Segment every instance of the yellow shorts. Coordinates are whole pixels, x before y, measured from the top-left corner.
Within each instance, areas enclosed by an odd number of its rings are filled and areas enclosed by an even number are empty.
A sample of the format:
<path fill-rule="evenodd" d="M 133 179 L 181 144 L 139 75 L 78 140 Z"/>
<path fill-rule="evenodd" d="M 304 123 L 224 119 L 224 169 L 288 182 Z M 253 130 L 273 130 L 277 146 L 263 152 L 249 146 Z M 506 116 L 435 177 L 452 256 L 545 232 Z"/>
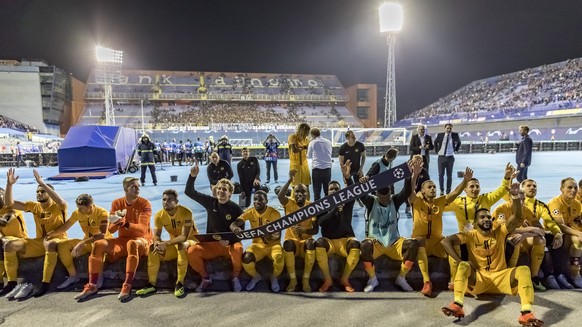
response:
<path fill-rule="evenodd" d="M 431 236 L 431 238 L 427 239 L 425 237 L 425 245 L 427 256 L 431 256 L 429 255 L 435 256 L 441 258 L 447 258 L 448 256 L 441 243 L 444 237 L 442 236 L 434 237 L 436 236 Z"/>
<path fill-rule="evenodd" d="M 290 166 L 289 170 L 297 170 L 297 173 L 295 175 L 291 184 L 293 186 L 300 184 L 303 184 L 307 186 L 311 184 L 311 179 L 310 175 L 309 166 L 306 164 L 300 165 L 294 164 L 290 164 Z"/>
<path fill-rule="evenodd" d="M 518 268 L 509 268 L 496 272 L 489 272 L 482 270 L 476 271 L 476 278 L 475 285 L 469 287 L 469 292 L 474 295 L 483 294 L 500 294 L 517 295 L 517 287 L 513 288 L 511 286 L 511 274 Z"/>
<path fill-rule="evenodd" d="M 305 248 L 306 242 L 311 239 L 302 240 L 292 239 L 288 239 L 284 241 L 290 241 L 294 243 L 295 247 L 295 257 L 297 257 L 304 258 L 305 256 L 306 249 Z"/>
<path fill-rule="evenodd" d="M 178 251 L 180 244 L 177 244 L 166 247 L 166 250 L 164 254 L 160 259 L 163 261 L 167 261 L 177 259 L 178 257 Z M 189 245 L 187 246 L 192 246 L 197 243 L 199 243 L 195 240 L 186 240 L 185 243 L 186 241 Z M 152 253 L 150 250 L 150 254 Z"/>
<path fill-rule="evenodd" d="M 24 242 L 24 247 L 23 252 L 19 252 L 19 257 L 24 258 L 32 258 L 37 257 L 44 256 L 45 252 L 46 252 L 44 244 L 44 240 L 41 238 L 36 238 L 32 239 L 28 238 L 26 239 L 22 239 Z M 54 238 L 50 240 L 58 243 L 69 240 L 67 239 L 62 239 Z"/>
<path fill-rule="evenodd" d="M 396 260 L 401 261 L 403 260 L 403 256 L 402 251 L 405 238 L 401 237 L 396 240 L 393 244 L 388 247 L 386 247 L 376 240 L 373 240 L 374 244 L 373 255 L 373 259 L 376 260 L 379 256 L 385 255 L 392 259 Z"/>
<path fill-rule="evenodd" d="M 255 262 L 258 262 L 264 258 L 267 257 L 273 261 L 273 255 L 278 253 L 282 255 L 283 251 L 282 246 L 278 244 L 269 246 L 270 245 L 266 245 L 257 243 L 252 243 L 245 251 L 251 253 L 255 256 Z"/>
<path fill-rule="evenodd" d="M 59 251 L 61 251 L 61 249 L 67 250 L 68 252 L 72 252 L 73 248 L 83 240 L 80 239 L 68 239 L 64 240 L 58 244 Z M 93 245 L 92 243 L 85 243 L 82 249 L 82 251 L 81 255 L 88 254 L 86 253 L 91 253 Z"/>
<path fill-rule="evenodd" d="M 357 241 L 356 238 L 352 237 L 345 237 L 347 238 L 335 239 L 329 239 L 325 238 L 330 246 L 330 248 L 327 252 L 328 255 L 338 255 L 347 258 L 348 254 L 347 245 L 351 239 L 352 240 Z"/>

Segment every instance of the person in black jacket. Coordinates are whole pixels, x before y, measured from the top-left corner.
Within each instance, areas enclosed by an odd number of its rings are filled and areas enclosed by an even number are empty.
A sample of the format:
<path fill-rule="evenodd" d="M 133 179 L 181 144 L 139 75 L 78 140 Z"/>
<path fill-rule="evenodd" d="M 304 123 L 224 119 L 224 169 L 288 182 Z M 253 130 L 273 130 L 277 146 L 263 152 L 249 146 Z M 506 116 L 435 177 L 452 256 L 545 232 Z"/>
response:
<path fill-rule="evenodd" d="M 529 128 L 526 124 L 519 127 L 519 132 L 522 137 L 521 141 L 518 144 L 516 154 L 516 161 L 518 170 L 518 174 L 516 180 L 521 183 L 523 180 L 528 179 L 527 174 L 528 168 L 531 164 L 531 160 L 533 147 L 533 142 L 529 134 Z"/>
<path fill-rule="evenodd" d="M 207 173 L 209 182 L 211 186 L 215 186 L 220 179 L 225 178 L 231 180 L 233 176 L 233 172 L 231 167 L 229 163 L 224 160 L 221 160 L 216 152 L 213 152 L 210 156 L 210 163 L 207 167 Z"/>
<path fill-rule="evenodd" d="M 446 186 L 446 194 L 450 193 L 452 184 L 452 177 L 454 161 L 454 154 L 459 150 L 461 143 L 458 133 L 452 132 L 453 125 L 448 122 L 445 126 L 445 132 L 438 134 L 434 142 L 434 148 L 438 156 L 438 166 L 439 182 L 440 194 L 441 196 L 445 194 L 444 176 L 446 170 L 447 177 Z"/>
<path fill-rule="evenodd" d="M 260 187 L 260 166 L 257 158 L 253 156 L 249 156 L 249 152 L 248 148 L 244 147 L 241 152 L 242 154 L 242 159 L 237 165 L 237 170 L 241 187 L 241 196 L 245 198 L 245 203 L 244 208 L 249 207 L 251 202 L 252 196 L 253 187 Z"/>
<path fill-rule="evenodd" d="M 221 160 L 224 160 L 231 164 L 232 156 L 232 146 L 228 141 L 228 137 L 224 134 L 219 141 L 218 145 L 216 147 L 216 151 L 218 154 Z"/>
<path fill-rule="evenodd" d="M 243 210 L 235 203 L 230 199 L 234 190 L 234 186 L 230 180 L 224 178 L 219 180 L 213 188 L 213 193 L 216 196 L 210 196 L 196 190 L 194 185 L 199 172 L 199 165 L 196 159 L 190 171 L 185 190 L 185 194 L 205 208 L 207 213 L 206 233 L 210 233 L 231 232 L 230 224 L 242 214 Z M 188 248 L 188 261 L 193 270 L 202 276 L 202 280 L 195 292 L 201 292 L 206 290 L 211 286 L 212 282 L 206 270 L 204 260 L 210 260 L 219 257 L 231 258 L 233 269 L 233 276 L 232 283 L 234 292 L 239 292 L 243 289 L 238 278 L 242 268 L 243 247 L 238 238 L 234 237 L 229 239 L 225 239 L 215 242 L 200 242 Z"/>
<path fill-rule="evenodd" d="M 145 132 L 142 136 L 141 141 L 137 149 L 138 155 L 140 156 L 141 168 L 141 186 L 145 185 L 145 181 L 146 171 L 148 167 L 149 167 L 152 178 L 153 184 L 157 186 L 157 179 L 155 171 L 155 160 L 154 158 L 157 151 L 155 144 L 151 142 L 148 135 Z"/>
<path fill-rule="evenodd" d="M 430 153 L 434 148 L 432 137 L 426 133 L 426 126 L 420 124 L 417 128 L 417 134 L 412 135 L 409 147 L 411 154 L 411 159 L 413 155 L 421 155 L 423 159 L 424 167 L 428 172 L 430 160 Z"/>
<path fill-rule="evenodd" d="M 328 256 L 334 254 L 346 257 L 346 264 L 340 281 L 345 292 L 353 292 L 355 291 L 349 282 L 349 277 L 359 261 L 360 253 L 360 242 L 356 240 L 352 224 L 352 219 L 353 209 L 355 201 L 352 201 L 336 206 L 326 213 L 319 216 L 317 220 L 318 225 L 321 226 L 321 235 L 323 236 L 316 241 L 316 260 L 321 271 L 324 277 L 324 281 L 322 285 L 319 289 L 320 292 L 326 292 L 332 287 L 333 283 L 329 270 Z M 350 169 L 351 161 L 347 160 L 341 167 L 343 176 L 347 186 L 354 184 L 351 178 Z M 328 194 L 331 195 L 340 190 L 342 185 L 337 181 L 330 181 L 328 188 Z"/>

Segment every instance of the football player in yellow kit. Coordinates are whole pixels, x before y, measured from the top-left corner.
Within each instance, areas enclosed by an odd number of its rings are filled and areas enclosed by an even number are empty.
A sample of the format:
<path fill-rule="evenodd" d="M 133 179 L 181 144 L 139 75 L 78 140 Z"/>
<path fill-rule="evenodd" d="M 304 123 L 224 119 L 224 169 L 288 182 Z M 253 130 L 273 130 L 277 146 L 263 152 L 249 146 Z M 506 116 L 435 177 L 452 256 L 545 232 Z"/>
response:
<path fill-rule="evenodd" d="M 510 192 L 513 200 L 512 213 L 507 219 L 505 224 L 493 224 L 492 217 L 488 208 L 477 208 L 475 220 L 476 225 L 474 229 L 464 231 L 445 238 L 442 243 L 446 251 L 458 264 L 458 269 L 454 283 L 454 302 L 441 309 L 445 315 L 460 318 L 464 317 L 463 304 L 466 291 L 474 295 L 487 293 L 492 294 L 500 294 L 519 295 L 521 303 L 521 314 L 518 319 L 519 324 L 534 327 L 541 327 L 544 323 L 533 315 L 532 310 L 534 298 L 534 291 L 531 279 L 530 269 L 526 266 L 521 266 L 513 268 L 507 268 L 505 257 L 506 236 L 522 224 L 522 207 L 518 183 L 514 183 L 511 188 Z M 464 262 L 454 248 L 461 244 L 467 244 L 469 260 Z"/>

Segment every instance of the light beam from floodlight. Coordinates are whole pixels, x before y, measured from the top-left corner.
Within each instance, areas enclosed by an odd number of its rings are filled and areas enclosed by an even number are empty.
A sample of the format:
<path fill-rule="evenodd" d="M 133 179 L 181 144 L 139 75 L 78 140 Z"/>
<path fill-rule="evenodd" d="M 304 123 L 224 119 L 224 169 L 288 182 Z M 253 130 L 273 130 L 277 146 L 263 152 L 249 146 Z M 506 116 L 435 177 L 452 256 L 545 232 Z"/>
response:
<path fill-rule="evenodd" d="M 403 23 L 403 14 L 402 5 L 395 3 L 383 3 L 379 8 L 380 32 L 386 34 L 388 50 L 387 60 L 386 86 L 384 116 L 384 127 L 386 128 L 392 126 L 396 121 L 396 102 L 395 79 L 395 62 L 394 49 L 396 33 L 401 30 Z"/>
<path fill-rule="evenodd" d="M 95 74 L 95 82 L 104 86 L 105 121 L 106 126 L 116 126 L 115 117 L 115 111 L 113 103 L 113 99 L 112 84 L 120 83 L 123 58 L 123 51 L 108 48 L 100 46 L 96 46 L 95 50 L 97 62 L 97 68 Z"/>

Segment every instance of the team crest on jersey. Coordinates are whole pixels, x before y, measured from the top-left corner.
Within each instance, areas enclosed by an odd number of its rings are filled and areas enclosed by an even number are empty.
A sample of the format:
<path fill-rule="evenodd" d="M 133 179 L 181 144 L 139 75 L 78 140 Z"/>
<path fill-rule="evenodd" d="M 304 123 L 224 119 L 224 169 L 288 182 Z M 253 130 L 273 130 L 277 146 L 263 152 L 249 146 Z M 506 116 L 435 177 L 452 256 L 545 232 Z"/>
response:
<path fill-rule="evenodd" d="M 97 226 L 96 225 L 96 221 L 90 221 L 90 225 L 93 227 Z"/>
<path fill-rule="evenodd" d="M 224 217 L 228 220 L 231 220 L 232 218 L 233 217 L 229 214 L 228 214 Z"/>
<path fill-rule="evenodd" d="M 498 214 L 498 219 L 503 220 L 505 219 L 505 215 L 503 213 L 499 213 L 501 214 Z"/>
<path fill-rule="evenodd" d="M 211 236 L 214 237 L 212 238 L 218 241 L 222 240 L 221 236 L 219 235 L 215 235 Z"/>
<path fill-rule="evenodd" d="M 222 167 L 221 166 L 220 170 L 224 170 L 226 168 Z"/>
<path fill-rule="evenodd" d="M 359 149 L 355 149 L 355 152 L 359 152 Z"/>
<path fill-rule="evenodd" d="M 558 209 L 554 209 L 553 212 L 554 215 L 556 215 L 560 214 L 560 211 Z"/>

